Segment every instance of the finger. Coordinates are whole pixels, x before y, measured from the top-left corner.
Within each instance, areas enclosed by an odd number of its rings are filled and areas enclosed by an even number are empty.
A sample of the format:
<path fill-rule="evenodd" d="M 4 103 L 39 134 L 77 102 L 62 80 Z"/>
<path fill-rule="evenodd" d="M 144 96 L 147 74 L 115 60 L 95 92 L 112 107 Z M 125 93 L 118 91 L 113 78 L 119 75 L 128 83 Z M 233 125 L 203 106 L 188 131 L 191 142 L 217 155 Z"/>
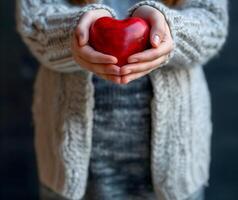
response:
<path fill-rule="evenodd" d="M 91 71 L 95 73 L 98 73 L 112 75 L 120 75 L 120 67 L 112 64 L 97 64 L 91 63 L 85 60 L 78 56 L 75 56 L 75 58 L 76 62 L 85 68 L 86 68 Z"/>
<path fill-rule="evenodd" d="M 159 65 L 163 63 L 167 60 L 168 56 L 168 54 L 164 55 L 152 61 L 139 63 L 129 64 L 121 67 L 120 70 L 120 75 L 124 75 L 132 73 L 136 73 L 145 71 L 149 70 L 154 67 L 159 67 Z"/>
<path fill-rule="evenodd" d="M 120 76 L 112 75 L 105 74 L 95 73 L 96 75 L 106 80 L 112 81 L 113 82 L 119 84 L 121 83 L 121 77 Z"/>
<path fill-rule="evenodd" d="M 76 34 L 76 32 L 74 32 L 73 35 L 71 43 L 72 51 L 72 53 L 75 53 L 79 47 L 78 42 L 78 38 Z"/>
<path fill-rule="evenodd" d="M 111 55 L 104 54 L 100 52 L 94 50 L 91 46 L 87 45 L 81 47 L 79 47 L 77 51 L 78 55 L 85 60 L 92 63 L 109 63 L 116 64 L 117 62 L 117 58 Z"/>
<path fill-rule="evenodd" d="M 155 60 L 157 58 L 167 54 L 171 52 L 173 49 L 174 48 L 172 36 L 171 37 L 170 31 L 168 25 L 166 25 L 166 31 L 164 35 L 164 39 L 162 40 L 160 45 L 156 48 L 154 48 L 148 49 L 142 52 L 132 55 L 128 58 L 128 63 L 139 62 L 143 62 Z"/>
<path fill-rule="evenodd" d="M 152 61 L 162 56 L 167 54 L 171 51 L 173 47 L 172 42 L 173 41 L 169 40 L 165 42 L 163 42 L 156 48 L 154 48 L 148 49 L 142 52 L 132 55 L 128 58 L 128 62 L 132 64 L 135 59 L 137 63 L 140 62 Z"/>
<path fill-rule="evenodd" d="M 166 27 L 165 26 L 166 24 L 164 16 L 161 13 L 160 15 L 156 15 L 156 16 L 157 17 L 151 18 L 151 28 L 152 26 L 150 33 L 150 37 L 151 45 L 156 48 L 157 47 L 158 47 L 162 40 L 163 40 L 165 31 L 166 31 Z"/>
<path fill-rule="evenodd" d="M 142 72 L 134 73 L 130 74 L 121 76 L 121 84 L 127 84 L 132 81 L 142 77 L 143 76 L 150 73 L 153 69 L 153 68 L 150 69 Z"/>
<path fill-rule="evenodd" d="M 88 41 L 89 37 L 89 29 L 92 23 L 95 19 L 95 17 L 90 13 L 92 12 L 86 12 L 80 19 L 78 24 L 76 30 L 75 30 L 79 41 L 79 45 L 81 46 L 85 45 Z"/>
<path fill-rule="evenodd" d="M 82 47 L 78 45 L 76 34 L 74 34 L 73 37 L 73 53 L 75 53 L 79 56 L 85 60 L 89 61 L 87 62 L 98 63 L 109 63 L 116 64 L 118 62 L 117 58 L 111 55 L 105 54 L 94 50 L 91 46 L 87 45 L 86 45 Z"/>
<path fill-rule="evenodd" d="M 111 18 L 111 13 L 108 11 L 104 9 L 99 9 L 95 10 L 89 11 L 84 14 L 83 15 L 80 19 L 80 20 L 76 29 L 76 32 L 79 39 L 79 45 L 82 46 L 86 44 L 88 42 L 89 38 L 89 31 L 91 24 L 99 18 L 105 16 L 110 16 Z"/>

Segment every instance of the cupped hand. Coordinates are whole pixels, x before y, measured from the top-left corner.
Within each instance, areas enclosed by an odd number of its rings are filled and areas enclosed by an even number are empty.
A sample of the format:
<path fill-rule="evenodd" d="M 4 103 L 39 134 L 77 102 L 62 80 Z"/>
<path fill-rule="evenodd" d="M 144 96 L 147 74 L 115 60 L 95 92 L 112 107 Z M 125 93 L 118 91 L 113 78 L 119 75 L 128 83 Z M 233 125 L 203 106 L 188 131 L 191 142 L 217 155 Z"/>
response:
<path fill-rule="evenodd" d="M 146 50 L 132 55 L 128 58 L 128 64 L 121 67 L 121 83 L 126 84 L 133 80 L 137 79 L 149 73 L 167 61 L 169 57 L 169 55 L 173 49 L 173 42 L 170 30 L 168 25 L 163 14 L 158 10 L 150 6 L 142 6 L 133 11 L 133 16 L 137 17 L 141 17 L 149 22 L 151 26 L 150 37 L 150 41 L 152 48 Z"/>
<path fill-rule="evenodd" d="M 76 62 L 82 67 L 94 73 L 104 79 L 109 80 L 116 83 L 120 83 L 121 78 L 120 77 L 120 67 L 116 65 L 117 61 L 116 57 L 110 55 L 104 54 L 95 50 L 88 44 L 89 36 L 89 31 L 91 24 L 99 18 L 106 16 L 112 16 L 107 10 L 101 9 L 93 10 L 87 12 L 82 16 L 76 29 L 74 33 L 71 48 L 73 57 Z"/>

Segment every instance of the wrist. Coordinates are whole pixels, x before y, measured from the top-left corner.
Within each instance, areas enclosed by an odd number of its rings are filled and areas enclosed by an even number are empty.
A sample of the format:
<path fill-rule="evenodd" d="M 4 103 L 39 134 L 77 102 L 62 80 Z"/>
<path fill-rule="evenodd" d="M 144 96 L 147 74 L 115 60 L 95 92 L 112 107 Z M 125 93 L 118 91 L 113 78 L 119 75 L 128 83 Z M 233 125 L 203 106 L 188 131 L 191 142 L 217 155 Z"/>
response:
<path fill-rule="evenodd" d="M 87 17 L 92 18 L 90 19 L 95 19 L 106 16 L 111 17 L 112 17 L 112 16 L 111 12 L 107 10 L 102 8 L 102 9 L 91 10 L 87 12 Z"/>
<path fill-rule="evenodd" d="M 108 10 L 104 9 L 100 9 L 98 10 L 100 13 L 100 15 L 109 17 L 113 17 L 112 13 Z"/>
<path fill-rule="evenodd" d="M 157 9 L 149 5 L 143 5 L 141 6 L 140 6 L 136 9 L 133 11 L 132 16 L 136 17 L 140 17 L 144 19 L 149 20 L 149 21 L 153 19 L 156 19 L 157 15 L 159 17 L 163 17 L 164 19 L 164 15 Z"/>

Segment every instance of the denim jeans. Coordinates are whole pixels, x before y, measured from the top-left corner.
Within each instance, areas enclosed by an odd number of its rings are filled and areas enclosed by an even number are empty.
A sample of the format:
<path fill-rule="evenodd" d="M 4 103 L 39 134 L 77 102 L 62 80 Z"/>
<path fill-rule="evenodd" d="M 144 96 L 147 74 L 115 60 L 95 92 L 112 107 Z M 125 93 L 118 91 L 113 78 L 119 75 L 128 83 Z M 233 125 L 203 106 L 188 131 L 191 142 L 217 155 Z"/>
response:
<path fill-rule="evenodd" d="M 60 195 L 56 193 L 46 186 L 42 184 L 40 184 L 40 200 L 71 200 L 66 198 L 65 198 Z M 197 191 L 190 197 L 185 200 L 205 200 L 205 189 L 206 188 L 202 187 Z M 154 197 L 150 198 L 144 197 L 146 198 L 141 198 L 140 200 L 144 199 L 145 200 L 155 200 Z M 127 200 L 137 200 L 132 197 L 129 199 L 124 199 Z M 86 199 L 81 199 L 84 200 Z"/>

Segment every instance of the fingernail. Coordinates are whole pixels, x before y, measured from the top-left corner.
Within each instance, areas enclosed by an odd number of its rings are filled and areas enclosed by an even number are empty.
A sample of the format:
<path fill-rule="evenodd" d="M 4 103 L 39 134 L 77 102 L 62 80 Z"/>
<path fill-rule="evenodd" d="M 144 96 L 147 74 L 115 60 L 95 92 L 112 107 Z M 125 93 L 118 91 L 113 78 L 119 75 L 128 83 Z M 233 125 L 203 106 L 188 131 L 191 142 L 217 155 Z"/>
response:
<path fill-rule="evenodd" d="M 130 59 L 128 59 L 130 60 L 127 62 L 132 63 L 138 62 L 138 59 L 134 58 Z"/>
<path fill-rule="evenodd" d="M 118 60 L 116 59 L 114 59 L 112 60 L 114 64 L 118 63 Z"/>
<path fill-rule="evenodd" d="M 130 83 L 131 80 L 129 79 L 127 79 L 126 84 Z"/>
<path fill-rule="evenodd" d="M 128 74 L 132 72 L 132 70 L 126 70 L 126 74 Z"/>
<path fill-rule="evenodd" d="M 154 42 L 157 46 L 158 45 L 160 41 L 160 37 L 157 35 L 155 35 L 154 38 Z"/>
<path fill-rule="evenodd" d="M 120 69 L 115 69 L 114 71 L 116 75 L 120 75 Z"/>
<path fill-rule="evenodd" d="M 123 74 L 122 70 L 120 75 L 124 75 L 128 74 L 132 72 L 132 70 L 128 70 L 130 69 L 126 70 L 125 70 Z"/>

